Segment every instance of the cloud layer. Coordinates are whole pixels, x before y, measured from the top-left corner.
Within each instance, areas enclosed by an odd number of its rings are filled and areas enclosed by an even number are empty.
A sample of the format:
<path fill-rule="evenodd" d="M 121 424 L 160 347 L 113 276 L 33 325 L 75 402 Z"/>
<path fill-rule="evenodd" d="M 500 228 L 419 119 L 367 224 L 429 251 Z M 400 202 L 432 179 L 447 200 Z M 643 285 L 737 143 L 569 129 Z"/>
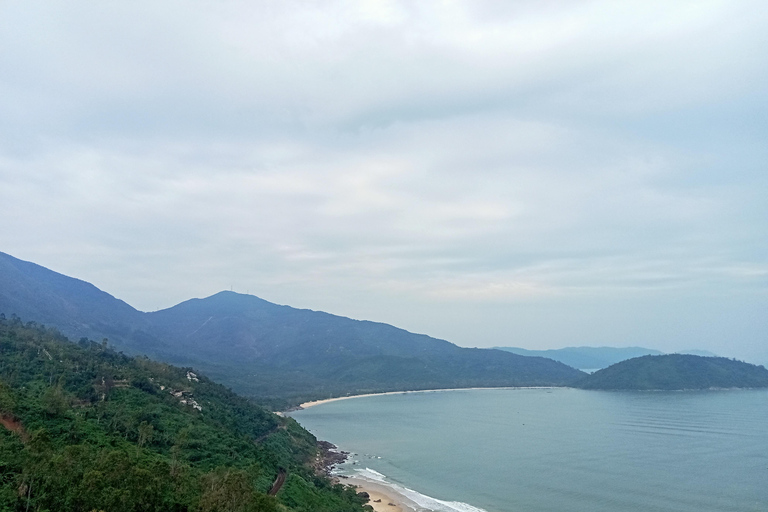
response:
<path fill-rule="evenodd" d="M 768 102 L 768 7 L 757 1 L 634 2 L 586 1 L 508 2 L 400 1 L 324 2 L 4 2 L 0 8 L 0 208 L 5 220 L 0 250 L 90 281 L 139 308 L 151 310 L 230 287 L 283 303 L 387 322 L 470 346 L 513 345 L 540 348 L 579 344 L 645 345 L 668 351 L 696 347 L 768 363 L 768 258 L 767 106 Z"/>

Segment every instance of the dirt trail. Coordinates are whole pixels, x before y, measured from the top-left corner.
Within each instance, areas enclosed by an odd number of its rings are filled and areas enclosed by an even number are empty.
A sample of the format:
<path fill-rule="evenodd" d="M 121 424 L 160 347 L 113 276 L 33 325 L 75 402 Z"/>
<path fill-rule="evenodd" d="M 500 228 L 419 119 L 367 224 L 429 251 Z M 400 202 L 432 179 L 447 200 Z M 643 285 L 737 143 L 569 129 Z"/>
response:
<path fill-rule="evenodd" d="M 273 483 L 271 488 L 268 492 L 268 495 L 275 496 L 279 491 L 283 485 L 286 479 L 287 474 L 284 469 L 280 469 L 279 473 L 278 473 L 277 477 Z"/>
<path fill-rule="evenodd" d="M 254 443 L 258 444 L 265 440 L 266 438 L 279 430 L 285 430 L 287 429 L 286 425 L 281 424 L 274 427 L 259 437 L 254 440 Z"/>

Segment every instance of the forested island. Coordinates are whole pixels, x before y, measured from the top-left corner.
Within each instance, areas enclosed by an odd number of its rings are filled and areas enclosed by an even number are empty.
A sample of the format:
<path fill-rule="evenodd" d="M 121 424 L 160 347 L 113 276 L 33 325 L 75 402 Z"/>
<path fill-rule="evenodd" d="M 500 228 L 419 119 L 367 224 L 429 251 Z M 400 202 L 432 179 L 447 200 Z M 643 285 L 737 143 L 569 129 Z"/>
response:
<path fill-rule="evenodd" d="M 721 357 L 706 357 L 683 354 L 669 354 L 667 355 L 651 355 L 625 360 L 591 374 L 575 384 L 574 387 L 585 389 L 624 390 L 691 390 L 721 388 L 751 388 L 768 387 L 768 370 L 762 366 L 758 366 L 735 360 Z"/>
<path fill-rule="evenodd" d="M 85 338 L 73 344 L 56 330 L 0 316 L 0 511 L 42 511 L 46 510 L 130 512 L 161 511 L 244 511 L 362 512 L 366 500 L 352 488 L 333 483 L 317 466 L 320 453 L 316 439 L 293 420 L 271 413 L 188 368 L 179 368 L 142 357 L 132 358 Z"/>

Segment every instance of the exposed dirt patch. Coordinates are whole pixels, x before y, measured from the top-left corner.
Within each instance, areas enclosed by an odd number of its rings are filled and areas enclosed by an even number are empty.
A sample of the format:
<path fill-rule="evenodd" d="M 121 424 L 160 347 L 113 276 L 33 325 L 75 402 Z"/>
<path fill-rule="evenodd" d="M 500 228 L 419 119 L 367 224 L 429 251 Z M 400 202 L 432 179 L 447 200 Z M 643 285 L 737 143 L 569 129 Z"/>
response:
<path fill-rule="evenodd" d="M 24 442 L 28 437 L 26 432 L 22 424 L 15 418 L 9 415 L 4 414 L 0 414 L 0 424 L 8 430 L 18 434 Z"/>

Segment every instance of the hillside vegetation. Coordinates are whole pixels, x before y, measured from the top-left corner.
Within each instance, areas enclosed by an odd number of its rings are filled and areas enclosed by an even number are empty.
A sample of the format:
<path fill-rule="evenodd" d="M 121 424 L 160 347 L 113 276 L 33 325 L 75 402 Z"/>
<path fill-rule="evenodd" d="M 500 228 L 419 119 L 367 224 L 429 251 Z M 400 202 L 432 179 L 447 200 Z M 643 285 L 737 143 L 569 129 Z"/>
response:
<path fill-rule="evenodd" d="M 55 330 L 0 317 L 0 511 L 200 511 L 337 511 L 362 512 L 364 500 L 352 489 L 333 483 L 313 469 L 318 452 L 316 439 L 293 420 L 272 414 L 188 368 L 180 368 L 142 358 L 131 358 L 85 338 L 73 344 Z M 267 495 L 278 477 L 285 482 L 274 497 Z"/>
<path fill-rule="evenodd" d="M 575 387 L 586 389 L 629 390 L 685 390 L 719 388 L 747 388 L 768 387 L 768 371 L 763 367 L 721 357 L 707 357 L 679 354 L 651 355 L 626 360 L 596 372 L 576 383 Z"/>

